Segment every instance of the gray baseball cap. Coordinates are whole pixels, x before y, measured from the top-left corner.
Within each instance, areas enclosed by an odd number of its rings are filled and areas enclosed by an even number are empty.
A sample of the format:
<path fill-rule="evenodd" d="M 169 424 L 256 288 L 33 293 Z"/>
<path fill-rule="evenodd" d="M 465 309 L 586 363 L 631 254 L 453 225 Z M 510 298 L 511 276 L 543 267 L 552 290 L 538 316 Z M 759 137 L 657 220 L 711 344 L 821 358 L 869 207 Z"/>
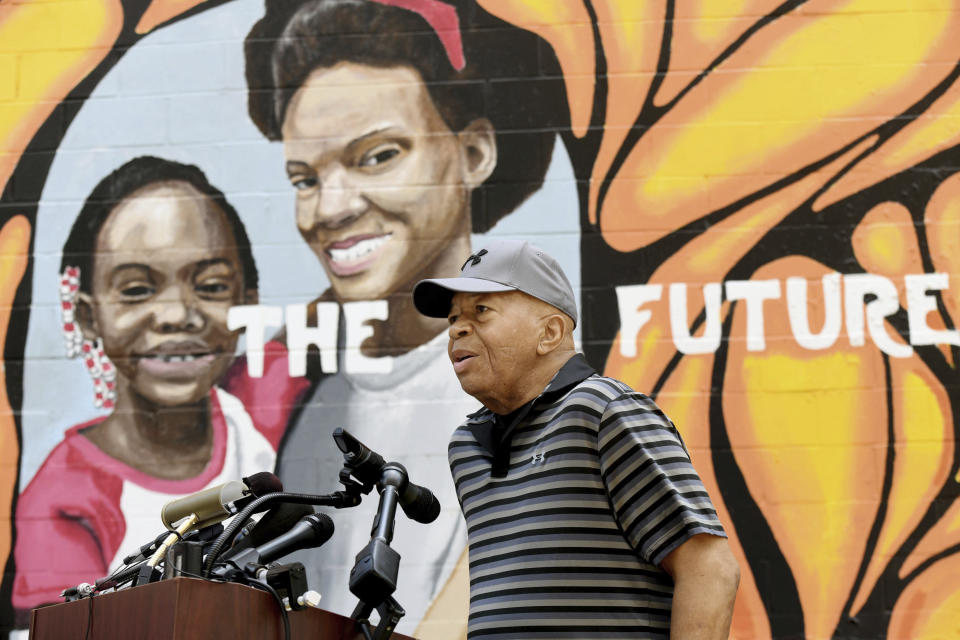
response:
<path fill-rule="evenodd" d="M 461 276 L 454 278 L 427 279 L 418 282 L 413 291 L 413 297 L 416 308 L 426 316 L 444 318 L 448 315 L 454 294 L 458 292 L 471 293 L 504 292 L 518 290 L 546 302 L 571 317 L 576 326 L 578 316 L 575 299 L 571 285 L 558 262 L 543 250 L 526 241 L 505 239 L 491 243 L 468 258 L 461 269 Z"/>

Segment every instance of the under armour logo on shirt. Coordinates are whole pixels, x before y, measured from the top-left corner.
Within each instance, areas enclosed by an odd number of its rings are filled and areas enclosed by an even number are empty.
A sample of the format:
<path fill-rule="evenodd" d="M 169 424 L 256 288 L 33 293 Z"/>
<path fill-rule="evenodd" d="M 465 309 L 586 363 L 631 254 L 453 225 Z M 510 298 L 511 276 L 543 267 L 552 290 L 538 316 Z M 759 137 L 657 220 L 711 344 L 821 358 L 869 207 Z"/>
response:
<path fill-rule="evenodd" d="M 461 268 L 461 272 L 465 269 L 468 263 L 471 263 L 471 266 L 477 266 L 481 261 L 481 257 L 487 254 L 489 252 L 485 249 L 481 249 L 477 254 L 473 254 L 466 260 Z"/>
<path fill-rule="evenodd" d="M 545 454 L 542 452 L 535 452 L 532 456 L 531 464 L 542 464 L 545 459 Z"/>

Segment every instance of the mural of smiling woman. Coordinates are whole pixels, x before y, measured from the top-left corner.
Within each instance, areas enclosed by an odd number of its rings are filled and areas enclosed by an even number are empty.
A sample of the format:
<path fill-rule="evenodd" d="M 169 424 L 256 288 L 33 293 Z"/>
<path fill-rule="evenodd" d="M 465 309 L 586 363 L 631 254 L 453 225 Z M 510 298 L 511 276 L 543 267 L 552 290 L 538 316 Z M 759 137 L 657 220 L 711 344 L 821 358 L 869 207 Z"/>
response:
<path fill-rule="evenodd" d="M 272 467 L 278 434 L 255 426 L 239 401 L 214 385 L 233 361 L 238 335 L 225 326 L 229 306 L 256 301 L 258 276 L 245 230 L 235 211 L 196 167 L 152 157 L 141 157 L 126 163 L 101 181 L 91 193 L 72 228 L 63 250 L 65 328 L 69 344 L 84 344 L 79 350 L 93 373 L 115 372 L 98 385 L 98 401 L 113 412 L 68 430 L 19 498 L 17 517 L 19 536 L 15 551 L 18 569 L 12 604 L 21 611 L 56 599 L 64 587 L 107 574 L 129 551 L 157 534 L 159 506 L 173 497 Z"/>
<path fill-rule="evenodd" d="M 562 85 L 557 78 L 536 79 L 536 66 L 552 64 L 540 38 L 486 17 L 501 30 L 484 34 L 462 30 L 454 7 L 438 1 L 309 0 L 301 2 L 267 1 L 265 13 L 245 41 L 249 114 L 266 137 L 282 141 L 286 173 L 296 194 L 295 215 L 297 229 L 326 271 L 331 286 L 313 304 L 341 304 L 346 317 L 357 304 L 379 303 L 385 311 L 369 324 L 372 334 L 359 346 L 366 356 L 390 363 L 378 373 L 352 373 L 348 361 L 313 377 L 313 387 L 293 417 L 279 453 L 278 473 L 288 489 L 331 490 L 336 487 L 341 459 L 329 433 L 343 426 L 383 455 L 409 464 L 414 482 L 427 482 L 444 507 L 438 520 L 425 529 L 397 534 L 394 544 L 401 554 L 403 586 L 397 597 L 407 612 L 400 631 L 412 632 L 451 573 L 465 546 L 464 527 L 446 465 L 447 427 L 477 408 L 475 402 L 463 394 L 446 361 L 446 321 L 418 315 L 411 302 L 411 287 L 422 278 L 456 276 L 471 251 L 471 233 L 488 231 L 543 186 L 557 136 L 555 124 L 564 120 Z M 348 615 L 357 601 L 346 588 L 353 558 L 369 538 L 376 502 L 370 499 L 361 508 L 333 514 L 338 534 L 320 549 L 296 555 L 307 566 L 311 585 L 324 594 L 324 607 Z M 494 83 L 519 71 L 531 75 L 530 83 Z M 340 339 L 338 353 L 347 358 L 351 347 Z"/>

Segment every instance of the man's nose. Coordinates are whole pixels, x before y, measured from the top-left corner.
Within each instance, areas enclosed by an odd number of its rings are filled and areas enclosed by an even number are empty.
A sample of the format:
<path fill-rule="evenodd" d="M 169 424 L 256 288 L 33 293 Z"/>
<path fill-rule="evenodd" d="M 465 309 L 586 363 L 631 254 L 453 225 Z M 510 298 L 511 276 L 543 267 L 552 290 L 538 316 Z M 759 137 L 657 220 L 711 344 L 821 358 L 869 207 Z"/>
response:
<path fill-rule="evenodd" d="M 472 329 L 470 323 L 460 318 L 451 323 L 447 333 L 451 339 L 454 339 L 469 335 Z"/>
<path fill-rule="evenodd" d="M 346 225 L 362 215 L 366 208 L 366 202 L 360 190 L 350 177 L 346 169 L 341 165 L 335 165 L 320 175 L 319 191 L 314 212 L 314 223 L 323 227 L 333 229 Z"/>

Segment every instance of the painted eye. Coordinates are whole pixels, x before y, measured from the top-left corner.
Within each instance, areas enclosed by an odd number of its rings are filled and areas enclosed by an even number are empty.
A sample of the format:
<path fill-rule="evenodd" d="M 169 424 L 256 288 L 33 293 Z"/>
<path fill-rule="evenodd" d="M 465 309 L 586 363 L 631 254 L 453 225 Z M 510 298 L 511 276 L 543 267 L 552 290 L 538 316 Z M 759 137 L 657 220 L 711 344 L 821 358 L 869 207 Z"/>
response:
<path fill-rule="evenodd" d="M 318 185 L 318 180 L 314 177 L 291 177 L 291 183 L 296 190 L 301 191 L 305 191 L 313 188 Z"/>
<path fill-rule="evenodd" d="M 224 293 L 230 290 L 230 286 L 226 283 L 222 282 L 210 282 L 208 283 L 203 283 L 196 285 L 196 290 L 201 293 L 212 294 Z"/>
<path fill-rule="evenodd" d="M 131 285 L 126 285 L 120 288 L 121 295 L 126 298 L 144 298 L 153 294 L 155 290 L 152 286 L 145 284 L 129 284 Z"/>
<path fill-rule="evenodd" d="M 385 164 L 400 154 L 400 149 L 394 145 L 387 147 L 378 147 L 372 151 L 364 155 L 359 162 L 359 166 L 364 167 L 374 167 Z"/>

